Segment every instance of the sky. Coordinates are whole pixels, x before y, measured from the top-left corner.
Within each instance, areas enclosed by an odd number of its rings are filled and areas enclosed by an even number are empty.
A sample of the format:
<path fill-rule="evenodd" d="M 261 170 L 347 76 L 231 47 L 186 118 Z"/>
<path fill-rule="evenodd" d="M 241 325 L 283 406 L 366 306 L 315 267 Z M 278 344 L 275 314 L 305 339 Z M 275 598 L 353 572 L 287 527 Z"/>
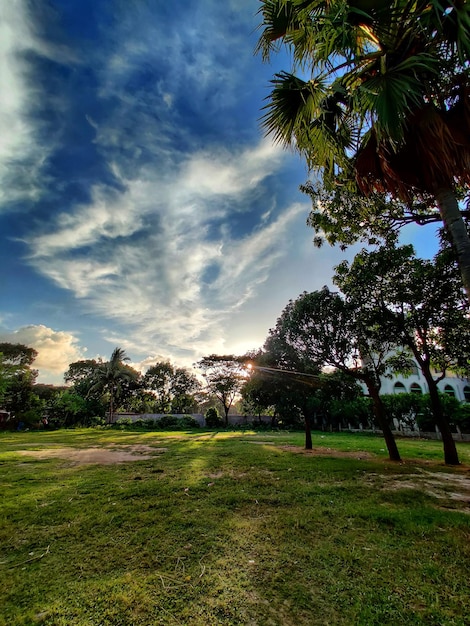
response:
<path fill-rule="evenodd" d="M 8 0 L 0 10 L 0 341 L 26 344 L 37 349 L 38 382 L 60 384 L 70 362 L 91 358 L 108 359 L 115 347 L 124 348 L 133 366 L 143 371 L 161 359 L 186 368 L 209 354 L 239 354 L 261 347 L 289 299 L 330 284 L 334 265 L 351 258 L 357 249 L 314 248 L 312 230 L 305 225 L 311 202 L 298 188 L 309 176 L 301 158 L 266 139 L 259 122 L 273 73 L 291 68 L 289 58 L 282 53 L 266 64 L 253 51 L 259 35 L 259 0 L 181 0 L 171 3 L 154 0 Z M 426 246 L 423 231 L 416 227 L 405 235 L 408 241 Z"/>

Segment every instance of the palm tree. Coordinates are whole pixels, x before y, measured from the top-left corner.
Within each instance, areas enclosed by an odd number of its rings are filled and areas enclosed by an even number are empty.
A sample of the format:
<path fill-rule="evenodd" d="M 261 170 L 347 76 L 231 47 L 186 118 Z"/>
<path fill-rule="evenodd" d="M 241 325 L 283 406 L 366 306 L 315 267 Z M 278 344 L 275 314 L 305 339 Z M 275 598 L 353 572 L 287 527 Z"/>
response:
<path fill-rule="evenodd" d="M 261 0 L 262 32 L 257 48 L 265 60 L 284 43 L 293 53 L 294 71 L 276 73 L 263 120 L 264 127 L 277 140 L 302 153 L 311 169 L 319 172 L 330 185 L 339 184 L 366 195 L 376 192 L 387 194 L 408 203 L 415 198 L 437 206 L 443 223 L 450 236 L 457 253 L 463 284 L 470 301 L 470 240 L 455 193 L 459 185 L 469 188 L 470 178 L 470 4 L 461 0 Z"/>
<path fill-rule="evenodd" d="M 110 361 L 99 364 L 93 375 L 94 381 L 89 391 L 90 394 L 94 392 L 109 393 L 109 423 L 113 423 L 114 419 L 114 415 L 115 405 L 124 384 L 135 379 L 135 374 L 133 370 L 124 364 L 124 361 L 130 361 L 123 349 L 116 347 L 111 356 Z"/>

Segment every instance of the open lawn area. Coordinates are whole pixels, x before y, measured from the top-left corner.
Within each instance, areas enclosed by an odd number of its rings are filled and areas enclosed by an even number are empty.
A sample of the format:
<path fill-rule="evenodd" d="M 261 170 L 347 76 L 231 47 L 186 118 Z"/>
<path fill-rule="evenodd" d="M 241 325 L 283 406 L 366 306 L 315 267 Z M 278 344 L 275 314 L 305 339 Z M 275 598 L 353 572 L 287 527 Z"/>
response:
<path fill-rule="evenodd" d="M 253 432 L 145 432 L 90 429 L 86 430 L 0 434 L 1 493 L 0 624 L 7 626 L 52 625 L 56 626 L 221 625 L 380 625 L 421 624 L 441 626 L 470 624 L 470 444 L 458 444 L 462 467 L 445 467 L 440 442 L 403 440 L 398 442 L 404 463 L 389 463 L 382 438 L 362 435 L 313 433 L 314 452 L 303 451 L 303 433 Z"/>

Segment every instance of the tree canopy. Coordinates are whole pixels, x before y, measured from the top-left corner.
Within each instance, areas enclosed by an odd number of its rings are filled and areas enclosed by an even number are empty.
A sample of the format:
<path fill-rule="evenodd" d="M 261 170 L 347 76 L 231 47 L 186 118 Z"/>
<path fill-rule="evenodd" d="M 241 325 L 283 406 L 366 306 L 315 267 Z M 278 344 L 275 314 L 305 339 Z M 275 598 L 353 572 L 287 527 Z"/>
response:
<path fill-rule="evenodd" d="M 264 128 L 277 140 L 302 153 L 310 169 L 319 173 L 330 201 L 334 201 L 335 188 L 344 188 L 346 193 L 392 197 L 410 207 L 420 201 L 422 210 L 409 209 L 409 214 L 421 218 L 425 205 L 436 206 L 457 252 L 463 283 L 470 299 L 470 240 L 458 204 L 459 186 L 468 190 L 470 179 L 470 8 L 467 2 L 434 0 L 385 0 L 378 2 L 363 0 L 261 0 L 262 31 L 257 48 L 266 60 L 283 45 L 292 51 L 294 67 L 292 72 L 283 71 L 275 75 L 263 118 Z M 369 208 L 363 215 L 372 220 L 377 211 Z M 318 225 L 320 219 L 315 215 L 313 222 Z"/>
<path fill-rule="evenodd" d="M 381 376 L 385 376 L 392 366 L 391 355 L 396 343 L 381 332 L 378 326 L 371 326 L 363 319 L 361 308 L 351 305 L 340 294 L 332 292 L 326 287 L 311 293 L 304 292 L 294 301 L 289 302 L 278 319 L 275 328 L 271 330 L 268 342 L 274 338 L 286 346 L 286 351 L 294 353 L 300 362 L 309 363 L 318 370 L 326 366 L 330 366 L 356 379 L 364 382 L 374 403 L 375 416 L 384 436 L 391 460 L 400 460 L 400 456 L 380 398 Z"/>
<path fill-rule="evenodd" d="M 462 291 L 455 263 L 450 262 L 448 254 L 440 253 L 433 262 L 416 258 L 412 246 L 400 247 L 382 247 L 375 251 L 361 251 L 350 265 L 345 262 L 338 266 L 334 281 L 342 290 L 352 307 L 360 307 L 366 324 L 378 326 L 383 334 L 412 354 L 426 380 L 429 390 L 434 417 L 442 435 L 446 464 L 458 464 L 458 455 L 449 425 L 444 416 L 437 385 L 449 370 L 456 372 L 467 363 L 470 357 L 470 321 L 468 317 L 465 297 Z"/>
<path fill-rule="evenodd" d="M 201 385 L 195 376 L 188 369 L 175 367 L 169 361 L 162 361 L 156 363 L 148 369 L 143 377 L 142 384 L 145 389 L 150 390 L 155 399 L 155 408 L 156 412 L 166 413 L 171 410 L 176 413 L 185 413 L 194 406 L 194 394 L 199 390 Z"/>
<path fill-rule="evenodd" d="M 12 413 L 19 419 L 26 419 L 28 416 L 28 411 L 36 405 L 37 398 L 33 391 L 33 386 L 37 377 L 38 373 L 32 366 L 37 355 L 37 350 L 21 344 L 14 344 L 4 342 L 0 344 L 0 401 L 1 407 Z"/>
<path fill-rule="evenodd" d="M 123 349 L 116 347 L 113 352 L 109 361 L 98 364 L 93 373 L 92 378 L 92 383 L 89 390 L 89 395 L 97 392 L 101 394 L 107 393 L 109 400 L 109 422 L 114 422 L 114 415 L 117 401 L 122 398 L 126 390 L 132 383 L 136 383 L 140 373 L 123 363 L 129 359 Z"/>
<path fill-rule="evenodd" d="M 246 379 L 244 371 L 243 365 L 239 358 L 233 355 L 216 355 L 214 354 L 203 358 L 195 364 L 201 371 L 206 383 L 206 388 L 208 392 L 218 398 L 223 405 L 224 411 L 225 425 L 228 425 L 228 413 L 234 401 L 239 395 L 243 384 Z"/>

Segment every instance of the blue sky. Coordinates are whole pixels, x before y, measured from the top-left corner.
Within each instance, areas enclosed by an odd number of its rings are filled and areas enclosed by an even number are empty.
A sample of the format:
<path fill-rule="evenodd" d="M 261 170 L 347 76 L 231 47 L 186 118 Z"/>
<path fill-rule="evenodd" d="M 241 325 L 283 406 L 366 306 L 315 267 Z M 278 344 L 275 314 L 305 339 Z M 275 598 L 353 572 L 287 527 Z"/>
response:
<path fill-rule="evenodd" d="M 330 248 L 314 249 L 312 231 L 305 225 L 310 201 L 297 189 L 308 177 L 303 161 L 264 138 L 258 119 L 274 72 L 289 68 L 289 60 L 281 54 L 267 66 L 255 55 L 258 0 L 179 0 L 170 4 L 151 0 L 16 0 L 2 4 L 0 26 L 0 206 L 1 260 L 0 340 L 25 343 L 38 349 L 39 381 L 60 383 L 68 363 L 82 358 L 109 357 L 115 345 L 124 348 L 135 366 L 144 369 L 161 358 L 186 366 L 211 353 L 239 353 L 260 347 L 288 300 L 330 283 L 333 265 L 353 255 Z"/>

